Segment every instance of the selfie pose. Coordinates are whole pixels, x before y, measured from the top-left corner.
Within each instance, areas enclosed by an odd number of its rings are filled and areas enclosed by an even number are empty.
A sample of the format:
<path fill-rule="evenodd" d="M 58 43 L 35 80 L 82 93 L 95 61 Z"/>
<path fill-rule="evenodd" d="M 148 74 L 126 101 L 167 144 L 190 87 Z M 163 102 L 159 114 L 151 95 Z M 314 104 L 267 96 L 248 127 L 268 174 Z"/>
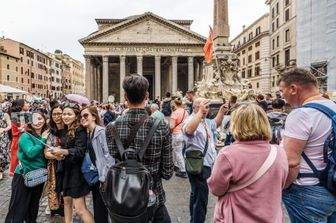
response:
<path fill-rule="evenodd" d="M 85 196 L 90 192 L 89 187 L 82 174 L 81 168 L 87 144 L 87 137 L 85 128 L 79 123 L 80 108 L 79 104 L 67 103 L 63 105 L 62 119 L 67 129 L 67 134 L 62 138 L 60 147 L 54 148 L 52 155 L 59 156 L 63 159 L 61 171 L 59 171 L 60 176 L 57 180 L 62 181 L 57 185 L 61 188 L 56 188 L 63 193 L 64 203 L 64 211 L 65 223 L 69 223 L 72 222 L 72 212 L 74 207 L 76 212 L 84 223 L 93 223 L 94 221 L 93 217 L 86 205 L 85 200 Z"/>
<path fill-rule="evenodd" d="M 17 156 L 20 163 L 21 164 L 16 167 L 12 182 L 11 190 L 12 192 L 7 216 L 5 222 L 7 223 L 18 222 L 24 222 L 35 223 L 38 214 L 39 204 L 43 189 L 44 183 L 31 187 L 25 183 L 25 175 L 30 172 L 36 170 L 46 168 L 46 161 L 43 150 L 44 146 L 41 142 L 45 142 L 49 134 L 47 128 L 46 119 L 43 113 L 32 113 L 35 117 L 34 123 L 28 124 L 26 132 L 21 135 L 18 143 L 19 147 Z"/>

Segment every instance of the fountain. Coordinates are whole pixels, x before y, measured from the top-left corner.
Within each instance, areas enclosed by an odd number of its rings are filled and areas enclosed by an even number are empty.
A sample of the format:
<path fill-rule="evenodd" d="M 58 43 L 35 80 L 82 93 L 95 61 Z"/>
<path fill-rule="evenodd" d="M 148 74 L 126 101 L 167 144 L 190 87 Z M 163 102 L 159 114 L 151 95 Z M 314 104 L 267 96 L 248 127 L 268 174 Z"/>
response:
<path fill-rule="evenodd" d="M 229 36 L 228 13 L 228 0 L 214 0 L 214 35 L 213 41 L 214 49 L 213 60 L 209 63 L 205 64 L 202 80 L 196 83 L 195 88 L 197 97 L 203 97 L 211 100 L 210 106 L 209 117 L 212 118 L 217 112 L 222 103 L 233 95 L 237 96 L 241 100 L 250 100 L 255 98 L 255 90 L 249 89 L 250 83 L 247 79 L 241 79 L 238 68 L 238 59 L 237 55 L 231 52 L 231 47 L 228 41 Z"/>

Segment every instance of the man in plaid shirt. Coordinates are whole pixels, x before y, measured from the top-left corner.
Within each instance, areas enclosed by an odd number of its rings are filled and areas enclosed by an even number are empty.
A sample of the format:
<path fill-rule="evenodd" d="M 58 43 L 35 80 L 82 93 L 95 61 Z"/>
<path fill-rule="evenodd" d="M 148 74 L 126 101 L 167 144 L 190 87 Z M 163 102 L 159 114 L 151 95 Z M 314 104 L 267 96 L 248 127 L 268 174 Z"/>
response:
<path fill-rule="evenodd" d="M 167 208 L 165 206 L 165 193 L 163 189 L 161 178 L 168 180 L 172 177 L 173 171 L 173 164 L 171 138 L 169 127 L 165 122 L 161 122 L 154 134 L 145 153 L 143 160 L 143 164 L 150 172 L 154 180 L 154 190 L 157 197 L 157 201 L 158 207 L 154 215 L 154 222 L 161 222 L 159 223 L 171 222 Z M 122 116 L 115 121 L 115 126 L 119 134 L 120 139 L 124 145 L 130 134 L 130 128 L 136 124 L 143 116 L 148 114 L 145 110 L 145 103 L 148 98 L 149 93 L 148 92 L 149 83 L 145 77 L 138 75 L 130 75 L 125 78 L 123 82 L 123 88 L 125 92 L 124 97 L 128 104 L 129 108 L 126 114 Z M 139 150 L 154 123 L 154 118 L 149 116 L 147 118 L 137 132 L 136 136 L 129 148 L 135 149 L 137 152 Z M 108 125 L 106 128 L 107 145 L 111 154 L 117 161 L 121 160 L 116 143 L 112 135 L 112 125 Z"/>

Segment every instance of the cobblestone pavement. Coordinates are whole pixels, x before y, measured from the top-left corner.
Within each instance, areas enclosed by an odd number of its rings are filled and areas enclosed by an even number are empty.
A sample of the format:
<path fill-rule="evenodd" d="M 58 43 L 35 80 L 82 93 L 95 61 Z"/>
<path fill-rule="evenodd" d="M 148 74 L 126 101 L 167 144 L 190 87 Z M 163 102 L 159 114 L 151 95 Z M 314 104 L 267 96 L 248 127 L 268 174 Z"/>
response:
<path fill-rule="evenodd" d="M 170 181 L 164 181 L 164 185 L 166 193 L 167 200 L 166 205 L 170 214 L 173 223 L 189 223 L 189 212 L 188 205 L 189 199 L 190 187 L 188 179 L 184 179 L 180 178 L 174 176 Z M 11 191 L 10 184 L 12 179 L 7 175 L 9 174 L 5 174 L 4 180 L 0 181 L 0 223 L 4 222 L 8 207 Z M 63 222 L 61 218 L 57 217 L 53 218 L 46 214 L 45 210 L 47 205 L 47 201 L 45 197 L 41 201 L 37 222 L 42 223 Z M 209 201 L 207 218 L 206 223 L 213 222 L 213 216 L 216 199 L 213 195 L 209 195 Z M 92 211 L 92 203 L 91 196 L 87 196 L 87 203 Z M 74 218 L 74 223 L 81 222 L 77 215 Z M 286 217 L 285 222 L 289 222 Z"/>

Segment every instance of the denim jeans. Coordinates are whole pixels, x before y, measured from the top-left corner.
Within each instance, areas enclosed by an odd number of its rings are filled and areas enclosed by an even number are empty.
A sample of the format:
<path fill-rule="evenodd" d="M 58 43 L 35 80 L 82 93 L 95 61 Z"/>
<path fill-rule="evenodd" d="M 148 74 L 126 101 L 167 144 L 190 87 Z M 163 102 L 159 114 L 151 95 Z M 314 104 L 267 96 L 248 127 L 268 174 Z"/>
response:
<path fill-rule="evenodd" d="M 190 219 L 191 217 L 190 223 L 204 223 L 205 221 L 207 209 L 208 200 L 209 188 L 208 190 L 207 179 L 210 177 L 211 173 L 211 168 L 209 167 L 204 166 L 201 174 L 197 175 L 192 175 L 188 173 L 188 175 L 189 181 L 191 185 L 190 202 L 189 201 Z"/>
<path fill-rule="evenodd" d="M 288 189 L 283 192 L 282 198 L 287 210 L 291 223 L 318 223 L 316 222 L 325 223 L 336 223 L 336 196 L 331 194 L 328 190 L 321 186 L 303 186 L 292 184 L 292 186 Z"/>

